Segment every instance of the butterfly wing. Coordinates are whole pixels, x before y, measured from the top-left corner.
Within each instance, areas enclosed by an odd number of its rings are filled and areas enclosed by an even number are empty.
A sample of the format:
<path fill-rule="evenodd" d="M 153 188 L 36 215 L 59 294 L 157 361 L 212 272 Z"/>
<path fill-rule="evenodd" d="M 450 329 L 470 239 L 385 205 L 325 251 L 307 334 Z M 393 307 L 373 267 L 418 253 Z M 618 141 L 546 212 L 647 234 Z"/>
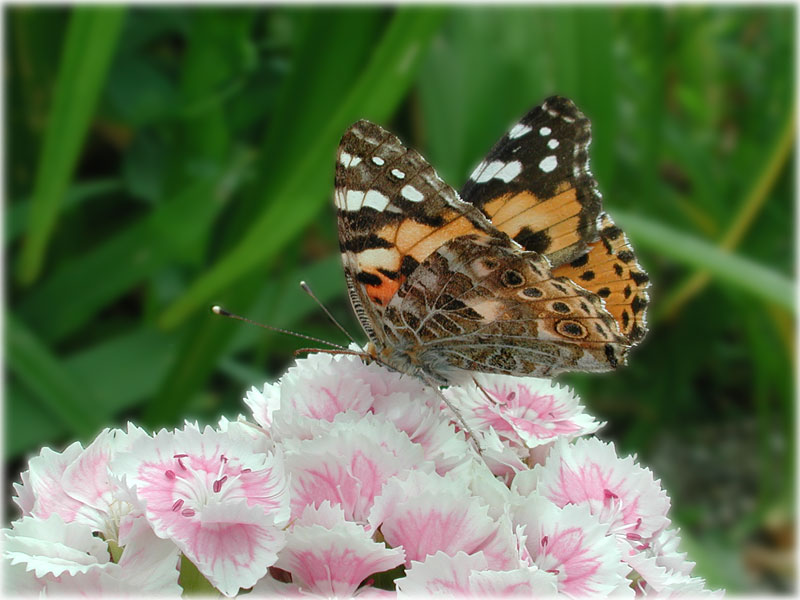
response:
<path fill-rule="evenodd" d="M 553 266 L 553 276 L 567 278 L 604 299 L 607 310 L 615 319 L 628 344 L 633 345 L 646 334 L 646 316 L 648 277 L 639 264 L 625 235 L 602 210 L 601 197 L 589 168 L 588 148 L 591 138 L 590 122 L 569 99 L 553 97 L 531 110 L 499 141 L 473 173 L 461 192 L 464 200 L 480 208 L 496 228 L 513 238 L 527 250 L 538 252 L 546 256 Z"/>
<path fill-rule="evenodd" d="M 496 228 L 510 236 L 527 250 L 544 254 L 554 267 L 572 260 L 584 252 L 588 244 L 596 239 L 597 219 L 601 209 L 601 198 L 588 164 L 588 148 L 591 137 L 590 122 L 569 99 L 552 97 L 530 111 L 504 135 L 475 169 L 461 192 L 462 198 L 480 209 Z"/>
<path fill-rule="evenodd" d="M 390 302 L 384 315 L 391 348 L 411 356 L 411 362 L 423 366 L 427 373 L 445 382 L 452 367 L 473 371 L 519 375 L 551 376 L 566 370 L 599 371 L 611 370 L 624 362 L 627 343 L 600 298 L 563 277 L 553 277 L 547 260 L 537 253 L 521 251 L 506 238 L 469 235 L 450 240 L 428 257 L 407 279 Z"/>
<path fill-rule="evenodd" d="M 476 208 L 460 200 L 456 192 L 441 180 L 432 167 L 415 151 L 407 148 L 393 135 L 375 124 L 362 120 L 350 127 L 343 136 L 337 154 L 334 197 L 338 215 L 340 248 L 351 301 L 358 318 L 371 341 L 381 347 L 385 346 L 384 333 L 380 326 L 386 307 L 407 278 L 426 258 L 449 240 L 463 235 L 491 236 L 500 235 Z"/>
<path fill-rule="evenodd" d="M 647 290 L 649 286 L 649 277 L 638 263 L 631 246 L 622 230 L 616 226 L 607 213 L 602 213 L 599 220 L 598 240 L 590 244 L 587 251 L 571 262 L 562 265 L 553 270 L 553 275 L 568 278 L 604 299 L 607 311 L 616 319 L 622 333 L 632 345 L 642 339 L 647 331 L 646 320 L 646 310 L 649 300 Z"/>

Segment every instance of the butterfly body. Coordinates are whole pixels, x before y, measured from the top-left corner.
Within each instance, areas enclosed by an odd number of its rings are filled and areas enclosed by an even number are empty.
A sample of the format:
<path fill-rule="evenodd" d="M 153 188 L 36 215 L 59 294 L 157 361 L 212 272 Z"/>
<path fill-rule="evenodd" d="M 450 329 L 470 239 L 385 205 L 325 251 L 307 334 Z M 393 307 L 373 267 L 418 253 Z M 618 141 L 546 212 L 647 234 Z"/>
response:
<path fill-rule="evenodd" d="M 637 264 L 626 238 L 601 209 L 600 197 L 588 168 L 589 121 L 567 99 L 553 98 L 533 110 L 511 129 L 473 173 L 461 196 L 439 178 L 435 171 L 416 151 L 406 148 L 396 137 L 366 120 L 354 124 L 343 136 L 337 157 L 335 201 L 338 211 L 341 249 L 351 303 L 370 340 L 368 351 L 377 360 L 394 369 L 440 383 L 452 382 L 460 372 L 473 371 L 549 377 L 568 370 L 605 371 L 624 363 L 628 349 L 644 334 L 647 277 Z"/>

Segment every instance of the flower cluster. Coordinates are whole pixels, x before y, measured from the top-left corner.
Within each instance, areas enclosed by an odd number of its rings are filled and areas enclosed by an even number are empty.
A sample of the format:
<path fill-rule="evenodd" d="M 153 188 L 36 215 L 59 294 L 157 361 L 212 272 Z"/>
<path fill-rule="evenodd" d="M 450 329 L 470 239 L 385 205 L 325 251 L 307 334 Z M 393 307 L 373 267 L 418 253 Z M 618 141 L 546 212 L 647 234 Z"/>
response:
<path fill-rule="evenodd" d="M 653 474 L 630 457 L 618 458 L 613 445 L 591 436 L 601 425 L 584 412 L 571 390 L 541 379 L 480 375 L 468 384 L 439 391 L 355 357 L 318 354 L 299 360 L 278 383 L 250 390 L 244 400 L 253 419 L 223 420 L 214 428 L 188 423 L 181 429 L 149 435 L 139 427 L 104 431 L 85 449 L 77 442 L 59 454 L 46 448 L 32 460 L 14 490 L 23 516 L 4 531 L 5 592 L 32 594 L 179 595 L 203 583 L 230 597 L 246 590 L 253 596 L 474 595 L 662 596 L 712 594 L 691 572 L 694 565 L 677 548 L 679 539 L 667 516 L 670 501 Z M 469 432 L 446 407 L 443 395 L 460 410 Z"/>

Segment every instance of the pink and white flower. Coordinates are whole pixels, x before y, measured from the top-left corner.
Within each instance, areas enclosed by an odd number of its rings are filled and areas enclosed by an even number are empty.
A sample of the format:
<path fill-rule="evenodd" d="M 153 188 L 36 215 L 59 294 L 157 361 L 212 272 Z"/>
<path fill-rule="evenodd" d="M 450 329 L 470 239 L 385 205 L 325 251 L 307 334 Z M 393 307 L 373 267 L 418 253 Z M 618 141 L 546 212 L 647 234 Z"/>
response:
<path fill-rule="evenodd" d="M 503 375 L 477 374 L 474 379 L 479 384 L 460 387 L 450 387 L 446 392 L 452 402 L 463 409 L 468 423 L 474 429 L 480 431 L 491 428 L 512 446 L 522 451 L 521 456 L 526 457 L 529 449 L 550 443 L 557 439 L 570 439 L 595 432 L 603 425 L 584 412 L 578 398 L 572 390 L 546 379 L 530 377 L 515 377 Z"/>
<path fill-rule="evenodd" d="M 12 530 L 4 530 L 4 558 L 12 566 L 3 591 L 10 593 L 52 595 L 93 595 L 136 596 L 150 594 L 180 596 L 182 590 L 178 583 L 178 548 L 170 542 L 158 539 L 143 520 L 126 517 L 121 539 L 125 547 L 118 563 L 112 562 L 106 541 L 93 536 L 90 526 L 82 522 L 65 523 L 57 513 L 52 513 L 46 520 L 27 516 L 12 524 Z"/>
<path fill-rule="evenodd" d="M 602 522 L 584 505 L 568 505 L 561 508 L 534 493 L 518 500 L 514 512 L 514 522 L 525 527 L 525 545 L 533 563 L 544 571 L 555 575 L 558 583 L 558 591 L 574 597 L 617 595 L 626 591 L 632 596 L 626 576 L 631 569 L 622 562 L 621 552 L 614 537 L 608 535 L 608 525 Z"/>
<path fill-rule="evenodd" d="M 16 501 L 23 509 L 23 513 L 44 519 L 56 513 L 67 523 L 77 522 L 89 525 L 108 540 L 118 540 L 118 528 L 122 519 L 133 507 L 118 496 L 116 483 L 109 476 L 108 465 L 113 455 L 128 448 L 146 435 L 143 430 L 129 424 L 127 431 L 106 429 L 84 450 L 79 443 L 74 443 L 61 454 L 46 448 L 29 462 L 29 470 L 22 474 L 22 485 L 14 484 L 17 495 Z"/>
<path fill-rule="evenodd" d="M 288 440 L 283 444 L 287 469 L 292 473 L 292 515 L 299 516 L 307 506 L 318 506 L 324 501 L 341 506 L 348 520 L 365 523 L 375 498 L 380 492 L 385 482 L 394 475 L 409 469 L 433 469 L 433 463 L 424 461 L 422 448 L 390 424 L 370 414 L 357 418 L 351 414 L 343 414 L 331 423 L 320 423 L 320 436 L 305 440 Z"/>
<path fill-rule="evenodd" d="M 153 437 L 139 442 L 135 451 L 120 454 L 113 460 L 112 469 L 129 493 L 131 500 L 144 514 L 157 536 L 172 540 L 206 577 L 225 595 L 234 596 L 240 588 L 252 586 L 277 559 L 277 553 L 284 544 L 283 528 L 289 517 L 287 486 L 281 456 L 264 454 L 262 444 L 235 428 L 220 432 L 207 428 L 202 431 L 188 423 L 184 429 L 171 432 L 163 430 Z"/>
<path fill-rule="evenodd" d="M 413 561 L 405 576 L 397 580 L 398 597 L 472 597 L 499 597 L 523 595 L 529 597 L 546 597 L 555 595 L 557 591 L 555 576 L 545 572 L 535 566 L 523 566 L 513 569 L 502 571 L 490 569 L 487 559 L 481 551 L 470 555 L 460 551 L 452 556 L 440 551 L 435 554 L 427 556 L 424 561 Z"/>
<path fill-rule="evenodd" d="M 634 545 L 623 551 L 623 560 L 634 569 L 635 588 L 638 595 L 652 595 L 660 597 L 668 597 L 706 595 L 722 595 L 722 593 L 706 590 L 702 579 L 690 576 L 695 564 L 687 560 L 686 553 L 677 551 L 680 539 L 676 530 L 669 529 L 659 533 L 647 544 Z"/>
<path fill-rule="evenodd" d="M 286 546 L 281 550 L 276 566 L 292 574 L 293 582 L 302 591 L 329 597 L 343 597 L 352 596 L 361 583 L 371 575 L 392 569 L 404 563 L 404 550 L 388 548 L 383 544 L 375 542 L 362 526 L 347 520 L 343 510 L 338 506 L 332 506 L 326 500 L 317 508 L 308 505 L 303 513 L 292 525 L 288 533 Z"/>
<path fill-rule="evenodd" d="M 374 530 L 380 527 L 381 534 L 392 547 L 402 546 L 406 553 L 406 563 L 423 560 L 428 556 L 440 551 L 452 556 L 461 551 L 471 554 L 482 551 L 491 569 L 501 570 L 519 566 L 520 560 L 515 539 L 510 523 L 503 517 L 496 519 L 489 516 L 489 507 L 483 498 L 473 495 L 465 481 L 432 473 L 410 471 L 388 481 L 369 516 L 369 523 Z"/>
<path fill-rule="evenodd" d="M 605 443 L 595 438 L 578 439 L 573 445 L 560 438 L 551 451 L 545 464 L 534 467 L 532 474 L 537 492 L 561 507 L 571 504 L 586 504 L 590 511 L 610 526 L 611 531 L 623 539 L 633 542 L 645 541 L 666 527 L 670 523 L 666 515 L 669 509 L 669 500 L 665 492 L 654 478 L 651 471 L 636 464 L 633 457 L 618 458 L 612 443 Z"/>
<path fill-rule="evenodd" d="M 693 564 L 677 549 L 677 532 L 667 529 L 669 500 L 652 474 L 630 458 L 618 458 L 613 445 L 593 439 L 574 439 L 592 433 L 601 425 L 585 413 L 572 391 L 538 379 L 482 375 L 444 393 L 462 410 L 484 452 L 479 457 L 438 393 L 421 382 L 352 356 L 318 354 L 299 360 L 278 383 L 250 389 L 245 400 L 254 421 L 220 419 L 217 428 L 192 426 L 151 435 L 131 425 L 126 431 L 106 430 L 86 449 L 75 443 L 60 454 L 44 449 L 14 487 L 23 517 L 4 532 L 6 591 L 43 595 L 180 595 L 178 566 L 192 564 L 226 597 L 248 588 L 253 596 L 387 596 L 385 586 L 405 565 L 405 576 L 394 581 L 399 595 L 499 596 L 678 595 L 705 593 L 703 580 L 691 577 Z"/>
<path fill-rule="evenodd" d="M 315 354 L 298 361 L 281 380 L 280 385 L 266 386 L 261 394 L 254 389 L 249 392 L 246 401 L 253 413 L 254 418 L 262 427 L 270 426 L 269 433 L 274 440 L 309 439 L 321 436 L 320 424 L 334 420 L 338 415 L 349 414 L 361 417 L 371 413 L 388 422 L 422 447 L 426 459 L 433 460 L 439 473 L 443 473 L 469 459 L 472 451 L 462 434 L 457 434 L 447 415 L 439 409 L 440 399 L 417 379 L 395 373 L 375 364 L 365 364 L 359 357 L 350 355 L 333 356 L 326 354 Z"/>

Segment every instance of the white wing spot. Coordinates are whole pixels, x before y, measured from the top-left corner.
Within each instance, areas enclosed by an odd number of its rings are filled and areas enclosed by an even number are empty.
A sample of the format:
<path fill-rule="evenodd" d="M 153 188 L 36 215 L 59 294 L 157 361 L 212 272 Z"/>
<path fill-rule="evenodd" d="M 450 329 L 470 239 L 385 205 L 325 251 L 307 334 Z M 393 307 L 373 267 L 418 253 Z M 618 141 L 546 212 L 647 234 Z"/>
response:
<path fill-rule="evenodd" d="M 389 204 L 389 198 L 383 194 L 375 190 L 370 190 L 366 192 L 364 199 L 363 207 L 370 207 L 380 212 L 384 211 Z"/>
<path fill-rule="evenodd" d="M 400 179 L 404 179 L 405 177 L 405 173 L 397 169 L 392 169 L 391 173 L 397 178 Z"/>
<path fill-rule="evenodd" d="M 364 192 L 360 191 L 352 190 L 348 190 L 346 193 L 344 205 L 344 209 L 348 211 L 356 211 L 361 209 L 364 198 Z"/>
<path fill-rule="evenodd" d="M 547 146 L 551 149 L 556 149 L 559 145 L 559 141 L 555 139 L 552 139 L 548 141 Z"/>
<path fill-rule="evenodd" d="M 531 131 L 531 127 L 520 123 L 518 123 L 510 130 L 508 135 L 510 139 L 515 139 L 523 136 Z"/>
<path fill-rule="evenodd" d="M 476 183 L 484 183 L 494 178 L 500 179 L 508 183 L 517 176 L 522 171 L 522 163 L 518 161 L 514 161 L 507 163 L 500 161 L 492 161 L 481 168 L 476 169 L 472 177 Z M 475 175 L 477 172 L 477 178 Z"/>
<path fill-rule="evenodd" d="M 377 165 L 381 166 L 385 163 L 384 159 L 378 156 L 373 156 L 372 158 L 372 162 Z"/>
<path fill-rule="evenodd" d="M 481 162 L 475 168 L 470 176 L 470 179 L 475 180 L 479 177 L 480 172 L 486 167 L 486 163 L 485 162 Z"/>
<path fill-rule="evenodd" d="M 544 158 L 539 164 L 539 168 L 544 172 L 548 173 L 554 170 L 558 165 L 556 156 L 551 155 Z"/>
<path fill-rule="evenodd" d="M 347 168 L 356 166 L 361 162 L 361 158 L 356 156 L 350 155 L 349 153 L 342 151 L 339 158 L 340 162 L 343 166 Z"/>
<path fill-rule="evenodd" d="M 551 129 L 545 126 L 540 128 L 539 132 L 541 136 L 547 136 L 551 134 Z"/>
<path fill-rule="evenodd" d="M 522 163 L 518 161 L 514 161 L 506 164 L 501 170 L 496 173 L 494 177 L 508 183 L 518 176 L 522 170 Z"/>
<path fill-rule="evenodd" d="M 424 200 L 424 195 L 421 193 L 414 187 L 410 185 L 405 185 L 401 191 L 401 195 L 408 200 L 414 202 L 419 202 Z"/>
<path fill-rule="evenodd" d="M 479 169 L 476 169 L 476 172 L 480 170 L 480 171 L 474 179 L 478 183 L 483 183 L 490 180 L 503 168 L 504 164 L 500 161 L 494 161 L 487 164 L 482 163 L 483 168 L 480 169 L 481 165 L 479 165 Z"/>

